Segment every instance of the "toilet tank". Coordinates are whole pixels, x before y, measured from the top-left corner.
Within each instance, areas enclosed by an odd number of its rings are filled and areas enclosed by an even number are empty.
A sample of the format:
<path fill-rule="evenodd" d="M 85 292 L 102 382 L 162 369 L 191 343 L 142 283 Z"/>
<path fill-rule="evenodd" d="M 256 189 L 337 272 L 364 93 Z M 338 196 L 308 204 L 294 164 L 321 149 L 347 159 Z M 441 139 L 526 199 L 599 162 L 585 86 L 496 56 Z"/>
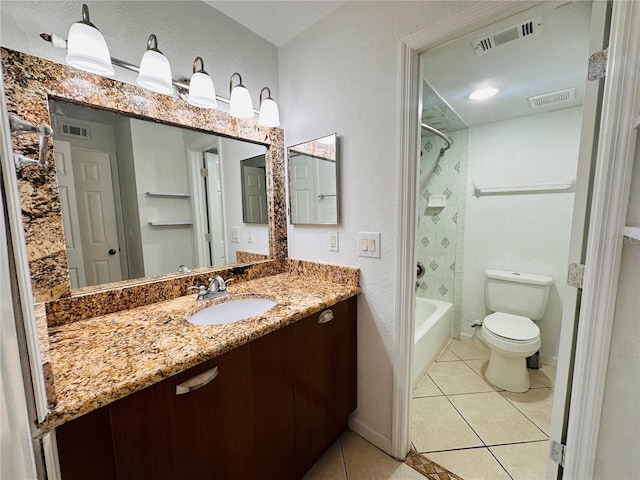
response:
<path fill-rule="evenodd" d="M 549 276 L 510 271 L 494 270 L 485 270 L 485 300 L 487 308 L 494 312 L 501 312 L 528 317 L 533 320 L 539 320 L 544 316 L 553 279 Z"/>

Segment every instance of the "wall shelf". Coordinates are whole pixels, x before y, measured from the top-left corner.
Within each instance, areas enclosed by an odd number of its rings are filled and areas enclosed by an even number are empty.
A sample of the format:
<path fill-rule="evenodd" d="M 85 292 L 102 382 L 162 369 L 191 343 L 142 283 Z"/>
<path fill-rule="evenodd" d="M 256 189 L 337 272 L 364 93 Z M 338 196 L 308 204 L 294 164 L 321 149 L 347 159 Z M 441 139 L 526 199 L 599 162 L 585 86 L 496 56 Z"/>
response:
<path fill-rule="evenodd" d="M 569 178 L 566 182 L 560 183 L 519 184 L 505 185 L 484 185 L 478 182 L 473 182 L 473 194 L 477 197 L 489 195 L 509 195 L 520 194 L 543 193 L 566 193 L 575 191 L 575 178 Z"/>
<path fill-rule="evenodd" d="M 176 198 L 188 198 L 192 197 L 190 193 L 172 192 L 146 192 L 147 197 L 155 197 Z"/>
<path fill-rule="evenodd" d="M 640 240 L 640 226 L 625 226 L 623 229 L 623 234 L 624 236 L 638 240 Z"/>
<path fill-rule="evenodd" d="M 193 223 L 192 221 L 153 221 L 148 223 L 150 224 L 148 225 L 155 227 L 190 227 L 194 224 Z"/>

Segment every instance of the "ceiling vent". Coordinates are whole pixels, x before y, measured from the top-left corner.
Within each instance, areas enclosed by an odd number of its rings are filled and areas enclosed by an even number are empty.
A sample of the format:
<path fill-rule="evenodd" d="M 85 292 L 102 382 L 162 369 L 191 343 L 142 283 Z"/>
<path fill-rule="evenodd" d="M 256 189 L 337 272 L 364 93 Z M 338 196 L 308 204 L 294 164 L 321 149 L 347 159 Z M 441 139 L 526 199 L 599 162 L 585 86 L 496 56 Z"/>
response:
<path fill-rule="evenodd" d="M 575 99 L 575 87 L 566 89 L 541 95 L 536 96 L 528 98 L 531 108 L 538 108 L 545 107 L 550 105 L 568 101 Z"/>
<path fill-rule="evenodd" d="M 490 33 L 483 36 L 472 41 L 472 46 L 477 56 L 480 56 L 500 46 L 513 41 L 527 37 L 534 36 L 540 33 L 542 29 L 542 17 L 540 16 L 531 19 L 501 31 Z"/>
<path fill-rule="evenodd" d="M 85 138 L 89 138 L 89 131 L 87 127 L 74 125 L 66 123 L 62 123 L 61 126 L 62 133 L 65 135 L 78 137 Z"/>

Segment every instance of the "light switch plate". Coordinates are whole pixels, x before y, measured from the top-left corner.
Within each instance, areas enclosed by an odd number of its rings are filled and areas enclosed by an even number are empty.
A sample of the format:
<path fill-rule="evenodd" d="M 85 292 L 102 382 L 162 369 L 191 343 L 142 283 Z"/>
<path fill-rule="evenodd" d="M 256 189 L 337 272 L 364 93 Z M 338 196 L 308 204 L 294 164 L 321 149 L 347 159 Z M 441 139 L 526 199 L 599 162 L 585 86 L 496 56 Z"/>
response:
<path fill-rule="evenodd" d="M 239 227 L 232 227 L 230 228 L 231 234 L 231 241 L 235 243 L 239 243 Z"/>
<path fill-rule="evenodd" d="M 359 232 L 358 237 L 357 248 L 359 256 L 364 257 L 380 258 L 380 232 Z"/>
<path fill-rule="evenodd" d="M 328 251 L 338 252 L 339 250 L 339 239 L 338 232 L 336 231 L 330 231 L 328 232 L 329 236 L 329 242 Z"/>
<path fill-rule="evenodd" d="M 249 243 L 253 243 L 253 237 L 252 230 L 247 230 L 247 242 Z"/>

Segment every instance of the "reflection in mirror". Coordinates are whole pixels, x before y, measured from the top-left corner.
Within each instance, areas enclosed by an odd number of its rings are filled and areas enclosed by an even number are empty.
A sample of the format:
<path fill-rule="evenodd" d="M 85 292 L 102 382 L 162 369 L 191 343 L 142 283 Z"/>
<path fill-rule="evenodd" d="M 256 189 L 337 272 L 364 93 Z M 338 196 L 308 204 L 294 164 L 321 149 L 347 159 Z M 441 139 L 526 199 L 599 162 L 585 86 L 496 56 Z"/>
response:
<path fill-rule="evenodd" d="M 242 207 L 243 205 L 243 223 L 267 224 L 266 168 L 265 159 L 265 155 L 260 155 L 255 157 L 246 159 L 241 161 Z"/>
<path fill-rule="evenodd" d="M 292 224 L 338 224 L 338 195 L 336 133 L 321 138 L 289 147 L 288 152 L 289 194 Z"/>
<path fill-rule="evenodd" d="M 180 264 L 191 268 L 217 266 L 237 262 L 238 251 L 269 255 L 268 226 L 258 225 L 249 230 L 243 227 L 240 160 L 261 155 L 264 163 L 265 146 L 124 116 L 114 113 L 59 101 L 51 100 L 50 107 L 55 139 L 54 144 L 66 244 L 72 288 L 113 282 L 178 271 Z"/>

